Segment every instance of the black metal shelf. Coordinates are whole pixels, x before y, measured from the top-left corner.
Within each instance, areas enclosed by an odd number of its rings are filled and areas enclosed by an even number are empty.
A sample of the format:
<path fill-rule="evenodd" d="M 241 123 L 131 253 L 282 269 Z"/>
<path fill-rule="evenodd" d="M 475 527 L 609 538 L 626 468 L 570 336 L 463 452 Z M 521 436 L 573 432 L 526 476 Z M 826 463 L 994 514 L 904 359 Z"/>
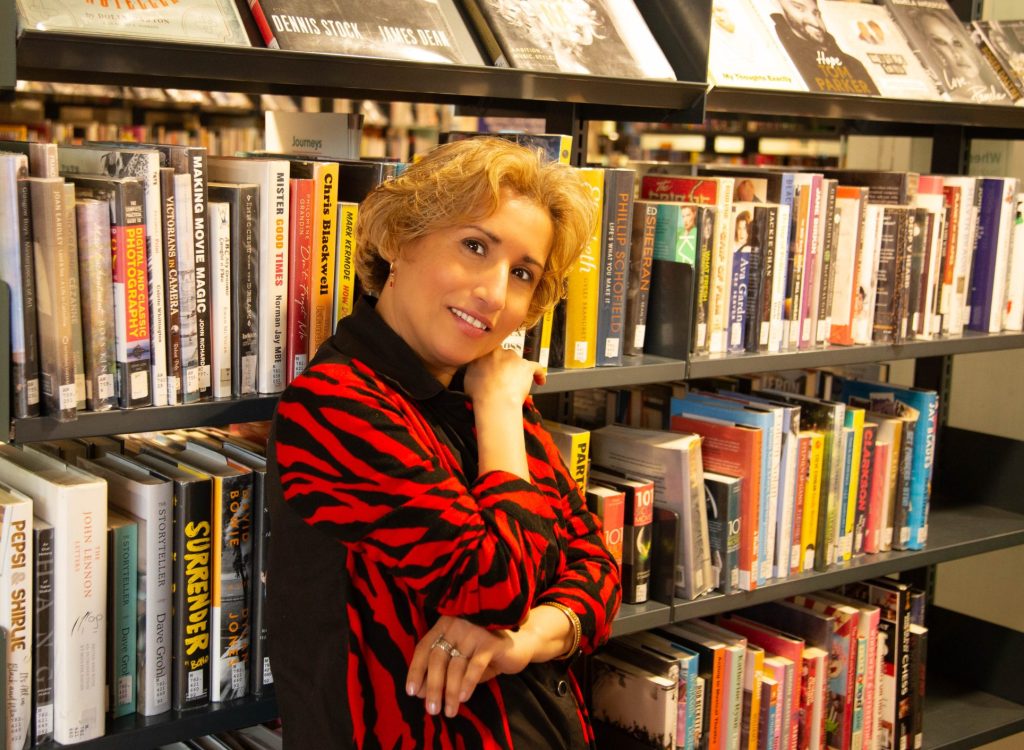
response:
<path fill-rule="evenodd" d="M 549 371 L 546 384 L 535 388 L 533 393 L 549 393 L 592 388 L 603 388 L 677 380 L 686 378 L 687 364 L 684 360 L 677 360 L 651 355 L 641 355 L 633 357 L 625 357 L 623 366 L 601 367 L 582 369 L 553 369 Z"/>
<path fill-rule="evenodd" d="M 717 377 L 744 373 L 842 365 L 892 360 L 939 356 L 1011 349 L 1024 347 L 1024 334 L 1013 332 L 989 334 L 966 331 L 962 336 L 929 340 L 910 341 L 900 344 L 877 344 L 857 346 L 830 346 L 822 348 L 780 353 L 745 353 L 696 357 L 690 360 L 687 374 L 687 378 Z"/>
<path fill-rule="evenodd" d="M 930 662 L 927 678 L 923 724 L 923 750 L 968 750 L 1024 731 L 1024 706 L 989 693 L 966 686 L 954 676 L 943 675 L 932 669 Z"/>
<path fill-rule="evenodd" d="M 863 556 L 834 566 L 825 572 L 810 571 L 780 581 L 773 581 L 753 591 L 727 595 L 711 594 L 692 601 L 677 599 L 672 606 L 672 620 L 677 621 L 714 615 L 752 605 L 833 587 L 856 581 L 924 567 L 939 563 L 1024 544 L 1024 515 L 985 505 L 959 505 L 952 507 L 932 506 L 929 516 L 929 534 L 926 548 L 920 551 L 894 551 Z"/>
<path fill-rule="evenodd" d="M 915 125 L 957 125 L 1015 129 L 1019 130 L 1024 122 L 1024 113 L 1012 105 L 974 104 L 953 102 L 904 100 L 864 96 L 714 87 L 707 94 L 706 108 L 709 113 L 730 113 L 754 115 L 825 118 L 849 121 L 878 122 Z"/>
<path fill-rule="evenodd" d="M 543 114 L 554 106 L 574 105 L 579 116 L 586 119 L 621 119 L 701 121 L 706 83 L 684 82 L 539 72 L 484 66 L 430 64 L 390 59 L 251 48 L 178 43 L 66 33 L 25 30 L 17 38 L 16 69 L 18 79 L 238 91 L 253 93 L 293 94 L 459 104 Z"/>
<path fill-rule="evenodd" d="M 273 720 L 279 716 L 274 698 L 244 698 L 232 702 L 212 704 L 207 707 L 184 712 L 171 711 L 152 717 L 145 717 L 135 714 L 107 723 L 107 733 L 101 738 L 74 744 L 82 750 L 139 750 L 143 748 L 154 748 L 190 737 L 246 727 Z M 53 742 L 35 746 L 40 750 L 59 750 L 68 746 Z"/>
<path fill-rule="evenodd" d="M 75 420 L 63 423 L 49 417 L 13 419 L 9 442 L 24 443 L 46 440 L 205 426 L 216 426 L 240 422 L 267 420 L 272 417 L 278 398 L 272 394 L 228 400 L 210 401 L 187 405 L 130 409 L 115 409 L 104 412 L 81 412 Z"/>
<path fill-rule="evenodd" d="M 622 604 L 620 610 L 613 623 L 612 632 L 613 637 L 649 629 L 672 622 L 672 605 L 654 601 L 649 601 L 641 604 Z"/>

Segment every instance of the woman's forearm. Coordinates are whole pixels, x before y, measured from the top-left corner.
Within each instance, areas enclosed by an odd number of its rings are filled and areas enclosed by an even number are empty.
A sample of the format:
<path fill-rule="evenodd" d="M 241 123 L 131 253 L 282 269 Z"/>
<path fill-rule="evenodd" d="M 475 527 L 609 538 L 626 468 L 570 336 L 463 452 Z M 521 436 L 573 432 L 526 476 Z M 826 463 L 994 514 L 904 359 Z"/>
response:
<path fill-rule="evenodd" d="M 522 418 L 522 404 L 504 403 L 498 400 L 486 401 L 474 404 L 475 423 L 477 430 L 478 452 L 478 470 L 480 475 L 496 470 L 510 472 L 530 482 Z"/>

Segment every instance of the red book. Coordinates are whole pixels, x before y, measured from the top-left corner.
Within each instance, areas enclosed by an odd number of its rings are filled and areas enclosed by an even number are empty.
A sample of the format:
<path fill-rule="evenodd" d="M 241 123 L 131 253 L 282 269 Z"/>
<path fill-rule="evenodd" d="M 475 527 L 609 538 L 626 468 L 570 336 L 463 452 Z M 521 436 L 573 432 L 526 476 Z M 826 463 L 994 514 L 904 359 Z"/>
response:
<path fill-rule="evenodd" d="M 803 530 L 804 502 L 806 491 L 808 473 L 810 469 L 811 455 L 811 447 L 814 437 L 809 433 L 798 434 L 798 451 L 796 481 L 795 485 L 792 534 L 791 574 L 802 572 L 804 568 L 804 560 L 803 547 L 801 542 Z"/>
<path fill-rule="evenodd" d="M 881 548 L 881 538 L 886 522 L 883 517 L 885 508 L 885 496 L 888 484 L 888 468 L 890 463 L 891 447 L 888 442 L 875 441 L 871 464 L 872 472 L 871 489 L 866 522 L 864 551 L 868 553 L 878 553 Z"/>
<path fill-rule="evenodd" d="M 868 421 L 864 423 L 862 436 L 861 457 L 857 487 L 856 505 L 852 554 L 856 556 L 866 553 L 867 527 L 867 519 L 871 496 L 872 488 L 873 469 L 872 462 L 875 451 L 875 441 L 877 429 L 877 423 Z"/>
<path fill-rule="evenodd" d="M 630 604 L 644 603 L 648 600 L 651 569 L 651 557 L 653 534 L 654 482 L 622 477 L 594 467 L 590 474 L 591 484 L 601 484 L 623 492 L 625 497 L 623 519 L 622 560 L 622 602 Z"/>
<path fill-rule="evenodd" d="M 589 510 L 600 518 L 606 546 L 612 554 L 621 569 L 623 548 L 623 532 L 626 496 L 624 491 L 598 484 L 591 484 L 586 491 L 586 501 Z"/>
<path fill-rule="evenodd" d="M 289 209 L 289 236 L 288 259 L 289 264 L 288 287 L 288 331 L 286 341 L 286 384 L 304 370 L 308 360 L 309 326 L 311 307 L 311 260 L 314 238 L 313 213 L 315 194 L 315 180 L 311 178 L 290 178 Z"/>
<path fill-rule="evenodd" d="M 759 534 L 759 513 L 761 485 L 762 430 L 751 427 L 704 420 L 697 418 L 677 415 L 671 418 L 670 427 L 672 431 L 694 433 L 703 436 L 701 450 L 703 469 L 742 478 L 741 495 L 739 563 L 739 578 L 738 587 L 743 590 L 752 590 L 756 588 L 756 568 L 760 543 Z"/>

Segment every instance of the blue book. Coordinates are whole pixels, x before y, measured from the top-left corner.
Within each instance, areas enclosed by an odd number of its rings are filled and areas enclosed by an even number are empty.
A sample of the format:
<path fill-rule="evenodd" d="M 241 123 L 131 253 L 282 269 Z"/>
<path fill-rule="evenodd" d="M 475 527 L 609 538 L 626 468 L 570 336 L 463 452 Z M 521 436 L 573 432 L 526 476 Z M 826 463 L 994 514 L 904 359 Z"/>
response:
<path fill-rule="evenodd" d="M 996 333 L 1002 329 L 1002 314 L 1005 301 L 1005 282 L 1010 251 L 1010 239 L 1014 217 L 1014 198 L 1018 180 L 1011 178 L 979 178 L 978 182 L 981 198 L 970 280 L 968 302 L 970 313 L 967 328 L 981 332 Z"/>
<path fill-rule="evenodd" d="M 768 522 L 771 497 L 772 456 L 779 452 L 774 450 L 777 422 L 777 415 L 769 409 L 749 405 L 714 394 L 699 392 L 691 392 L 680 398 L 675 396 L 671 402 L 671 416 L 689 416 L 714 419 L 762 429 L 764 436 L 762 442 L 761 486 L 758 517 L 759 541 L 757 553 L 756 580 L 758 586 L 764 585 L 771 574 L 771 559 L 767 556 L 769 527 Z M 776 462 L 774 469 L 779 468 Z"/>
<path fill-rule="evenodd" d="M 938 425 L 938 394 L 934 391 L 919 388 L 900 386 L 892 384 L 842 379 L 839 383 L 840 400 L 847 402 L 852 398 L 870 399 L 873 395 L 884 398 L 886 394 L 918 411 L 911 459 L 910 486 L 910 504 L 907 521 L 910 533 L 906 548 L 914 550 L 923 549 L 927 539 L 927 522 L 934 462 L 935 444 Z"/>
<path fill-rule="evenodd" d="M 139 601 L 138 592 L 138 522 L 108 507 L 108 564 L 107 577 L 108 591 L 107 604 L 109 623 L 107 630 L 107 671 L 108 709 L 111 719 L 136 713 L 137 626 Z"/>
<path fill-rule="evenodd" d="M 850 558 L 852 551 L 852 537 L 849 545 L 844 553 L 842 539 L 844 534 L 843 530 L 847 527 L 848 515 L 856 510 L 848 503 L 849 488 L 854 466 L 854 437 L 855 429 L 851 426 L 844 426 L 843 430 L 844 436 L 844 447 L 843 476 L 841 488 L 839 520 L 839 527 L 840 549 L 837 553 L 837 560 Z"/>

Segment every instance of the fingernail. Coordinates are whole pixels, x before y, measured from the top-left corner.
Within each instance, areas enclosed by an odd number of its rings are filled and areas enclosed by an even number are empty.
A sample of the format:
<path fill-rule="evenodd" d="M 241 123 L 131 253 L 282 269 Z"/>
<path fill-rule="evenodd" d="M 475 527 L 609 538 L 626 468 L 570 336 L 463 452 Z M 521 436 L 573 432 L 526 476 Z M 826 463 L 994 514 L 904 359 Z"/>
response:
<path fill-rule="evenodd" d="M 407 683 L 406 689 L 407 693 L 410 697 L 415 695 L 417 691 L 417 687 L 416 687 L 415 683 L 411 681 Z"/>
<path fill-rule="evenodd" d="M 434 715 L 438 714 L 438 707 L 437 702 L 431 701 L 427 703 L 427 710 L 429 714 Z"/>
<path fill-rule="evenodd" d="M 463 703 L 467 701 L 469 697 L 469 692 L 464 690 L 460 693 L 459 697 L 459 701 Z"/>
<path fill-rule="evenodd" d="M 458 709 L 457 705 L 450 704 L 446 706 L 446 714 L 449 718 L 453 718 L 457 713 Z"/>

